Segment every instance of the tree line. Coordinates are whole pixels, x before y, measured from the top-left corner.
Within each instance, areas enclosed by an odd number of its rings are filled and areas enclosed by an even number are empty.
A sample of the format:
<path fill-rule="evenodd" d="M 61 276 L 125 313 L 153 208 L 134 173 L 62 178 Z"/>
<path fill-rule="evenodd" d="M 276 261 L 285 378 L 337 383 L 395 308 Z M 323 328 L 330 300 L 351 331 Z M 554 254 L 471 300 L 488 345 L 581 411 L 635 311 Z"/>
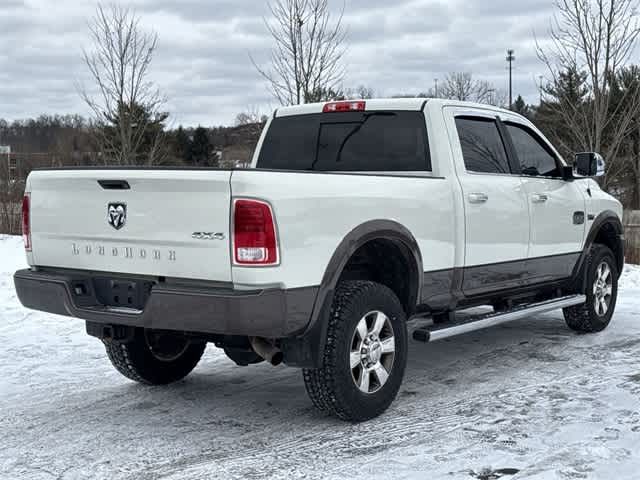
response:
<path fill-rule="evenodd" d="M 45 167 L 60 166 L 114 164 L 114 160 L 102 151 L 100 142 L 96 140 L 98 127 L 89 120 L 79 115 L 42 115 L 36 118 L 10 121 L 0 118 L 0 145 L 7 145 L 11 147 L 11 158 Z M 161 159 L 156 164 L 168 166 L 201 166 L 229 168 L 247 163 L 261 131 L 264 119 L 255 121 L 239 123 L 233 126 L 203 127 L 179 127 L 172 130 L 162 126 L 163 148 Z M 141 166 L 147 162 L 140 161 Z"/>

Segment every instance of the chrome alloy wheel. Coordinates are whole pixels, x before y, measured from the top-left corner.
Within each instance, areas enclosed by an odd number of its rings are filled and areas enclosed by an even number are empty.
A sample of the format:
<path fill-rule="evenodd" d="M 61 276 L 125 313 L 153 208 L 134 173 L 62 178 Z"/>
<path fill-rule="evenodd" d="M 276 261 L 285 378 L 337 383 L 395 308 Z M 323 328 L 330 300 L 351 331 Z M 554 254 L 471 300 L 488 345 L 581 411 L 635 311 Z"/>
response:
<path fill-rule="evenodd" d="M 607 262 L 601 262 L 597 269 L 593 286 L 594 308 L 597 315 L 601 317 L 606 315 L 609 309 L 611 303 L 612 297 L 613 281 L 611 269 Z"/>
<path fill-rule="evenodd" d="M 395 340 L 393 328 L 390 319 L 381 311 L 371 311 L 362 317 L 357 324 L 351 340 L 350 365 L 352 378 L 359 391 L 368 394 L 376 393 L 387 381 L 392 370 L 395 356 Z"/>

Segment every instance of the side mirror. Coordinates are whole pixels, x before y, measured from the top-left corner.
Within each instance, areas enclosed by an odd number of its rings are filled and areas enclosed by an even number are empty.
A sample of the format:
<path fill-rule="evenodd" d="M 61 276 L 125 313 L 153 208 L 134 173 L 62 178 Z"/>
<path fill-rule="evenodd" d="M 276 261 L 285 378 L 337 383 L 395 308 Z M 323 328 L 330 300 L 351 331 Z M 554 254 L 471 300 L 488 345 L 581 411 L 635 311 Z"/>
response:
<path fill-rule="evenodd" d="M 574 167 L 574 173 L 579 176 L 586 177 L 596 177 L 603 176 L 605 172 L 605 162 L 600 154 L 593 152 L 576 153 Z"/>

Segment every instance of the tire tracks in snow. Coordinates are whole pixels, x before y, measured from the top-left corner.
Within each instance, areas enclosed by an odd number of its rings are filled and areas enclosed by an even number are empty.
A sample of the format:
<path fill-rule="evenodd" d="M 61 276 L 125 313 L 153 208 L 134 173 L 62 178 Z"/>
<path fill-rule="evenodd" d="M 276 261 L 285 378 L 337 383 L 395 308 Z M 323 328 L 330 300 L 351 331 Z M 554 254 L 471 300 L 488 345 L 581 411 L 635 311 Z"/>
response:
<path fill-rule="evenodd" d="M 145 478 L 168 478 L 197 477 L 220 468 L 227 474 L 241 478 L 284 478 L 305 472 L 321 470 L 328 474 L 337 469 L 327 468 L 326 459 L 330 459 L 331 463 L 351 461 L 358 457 L 382 454 L 392 456 L 392 450 L 411 445 L 432 446 L 450 439 L 454 445 L 472 442 L 501 443 L 503 447 L 525 456 L 527 452 L 515 448 L 517 441 L 501 439 L 476 426 L 494 422 L 509 421 L 509 418 L 492 418 L 490 409 L 518 396 L 521 403 L 540 396 L 541 392 L 552 395 L 568 384 L 581 385 L 585 395 L 614 381 L 621 382 L 638 371 L 633 368 L 623 368 L 614 362 L 610 366 L 615 373 L 599 379 L 590 374 L 558 375 L 550 381 L 503 388 L 497 391 L 480 393 L 457 401 L 442 402 L 425 408 L 428 399 L 420 398 L 413 401 L 405 396 L 396 407 L 379 419 L 360 425 L 327 424 L 323 419 L 303 425 L 308 430 L 303 433 L 277 431 L 274 435 L 266 431 L 261 441 L 249 435 L 229 444 L 218 445 L 216 451 L 184 457 L 169 465 L 160 466 L 146 473 Z M 336 471 L 344 471 L 343 465 Z M 465 363 L 476 362 L 474 358 Z"/>

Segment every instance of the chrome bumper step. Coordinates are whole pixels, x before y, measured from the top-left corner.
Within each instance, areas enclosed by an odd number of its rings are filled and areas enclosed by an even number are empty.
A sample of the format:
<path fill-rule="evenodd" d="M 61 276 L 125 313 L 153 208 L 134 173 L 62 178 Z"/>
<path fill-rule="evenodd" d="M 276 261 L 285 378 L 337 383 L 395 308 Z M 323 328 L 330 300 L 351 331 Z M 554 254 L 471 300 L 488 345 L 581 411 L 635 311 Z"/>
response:
<path fill-rule="evenodd" d="M 586 302 L 586 295 L 571 295 L 526 305 L 507 311 L 499 312 L 467 317 L 451 322 L 442 323 L 429 325 L 418 328 L 413 333 L 413 339 L 422 342 L 430 342 L 486 328 L 521 319 L 531 315 L 543 313 L 567 307 L 578 305 Z"/>

